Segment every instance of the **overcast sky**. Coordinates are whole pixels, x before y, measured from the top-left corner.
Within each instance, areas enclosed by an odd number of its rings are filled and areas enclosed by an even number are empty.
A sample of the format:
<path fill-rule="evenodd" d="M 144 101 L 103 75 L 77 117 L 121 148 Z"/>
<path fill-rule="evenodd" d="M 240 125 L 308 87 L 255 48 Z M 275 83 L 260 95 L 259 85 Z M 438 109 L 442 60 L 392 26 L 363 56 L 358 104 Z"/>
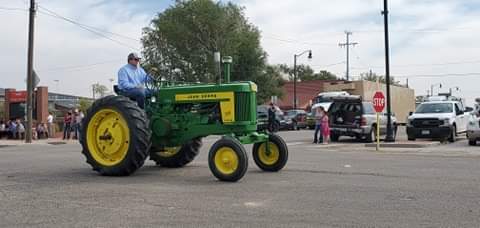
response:
<path fill-rule="evenodd" d="M 116 79 L 116 72 L 126 61 L 128 52 L 141 50 L 140 40 L 142 27 L 148 26 L 152 18 L 171 4 L 171 0 L 138 0 L 134 1 L 118 0 L 43 0 L 38 2 L 41 8 L 36 18 L 35 57 L 35 68 L 41 79 L 41 85 L 49 86 L 52 91 L 91 96 L 91 86 L 95 81 L 110 87 L 110 79 Z M 316 71 L 327 70 L 344 77 L 346 50 L 337 44 L 345 42 L 345 30 L 352 31 L 351 41 L 360 43 L 351 50 L 351 75 L 355 78 L 371 69 L 375 73 L 384 75 L 384 45 L 382 8 L 383 0 L 339 0 L 335 1 L 319 0 L 234 0 L 243 7 L 250 22 L 256 25 L 262 32 L 262 44 L 269 57 L 268 62 L 274 64 L 293 64 L 293 55 L 312 48 L 314 57 L 310 62 L 304 55 L 299 60 L 299 64 L 310 64 Z M 443 83 L 442 92 L 446 92 L 451 87 L 460 87 L 456 94 L 467 98 L 470 104 L 480 93 L 478 87 L 480 83 L 480 0 L 390 0 L 391 74 L 404 84 L 409 77 L 409 85 L 414 88 L 417 95 L 424 95 L 432 84 Z M 25 88 L 28 19 L 26 0 L 0 0 L 0 28 L 2 32 L 0 39 L 0 87 Z M 104 30 L 101 36 L 52 16 L 52 12 L 83 24 Z M 435 94 L 440 89 L 435 86 Z"/>

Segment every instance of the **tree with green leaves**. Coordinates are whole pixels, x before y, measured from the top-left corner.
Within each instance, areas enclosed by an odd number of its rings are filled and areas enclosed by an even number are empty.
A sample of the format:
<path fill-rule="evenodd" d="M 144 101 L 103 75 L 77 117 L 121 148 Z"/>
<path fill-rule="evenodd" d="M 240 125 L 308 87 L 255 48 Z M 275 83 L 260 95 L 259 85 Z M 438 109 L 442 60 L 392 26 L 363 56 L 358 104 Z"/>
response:
<path fill-rule="evenodd" d="M 5 103 L 4 102 L 0 102 L 0 120 L 3 120 L 5 117 L 4 109 L 4 105 Z"/>
<path fill-rule="evenodd" d="M 81 98 L 79 101 L 79 110 L 80 110 L 85 113 L 90 106 L 91 106 L 93 102 L 92 101 L 87 99 Z"/>
<path fill-rule="evenodd" d="M 265 97 L 279 94 L 261 94 L 269 90 L 268 85 L 282 83 L 278 81 L 266 83 L 259 83 L 265 78 L 265 74 L 272 71 L 266 65 L 266 54 L 260 45 L 260 32 L 255 26 L 248 22 L 244 14 L 244 9 L 230 2 L 226 3 L 220 1 L 206 0 L 176 0 L 174 4 L 164 11 L 158 14 L 152 21 L 150 26 L 143 29 L 142 45 L 143 44 L 144 67 L 148 71 L 153 68 L 157 69 L 152 75 L 168 80 L 173 80 L 185 82 L 201 82 L 208 83 L 218 81 L 214 59 L 214 53 L 219 52 L 224 56 L 232 56 L 233 60 L 231 80 L 250 80 L 258 83 L 260 97 Z M 276 81 L 276 76 L 271 79 Z"/>
<path fill-rule="evenodd" d="M 105 96 L 108 91 L 108 88 L 106 86 L 99 83 L 96 83 L 92 85 L 93 90 L 93 94 L 95 98 L 100 98 Z"/>
<path fill-rule="evenodd" d="M 386 83 L 386 79 L 385 76 L 379 75 L 371 71 L 369 72 L 361 73 L 360 76 L 362 80 L 370 81 L 375 82 L 378 80 L 381 83 Z M 392 85 L 399 86 L 403 86 L 398 80 L 397 82 L 393 76 L 390 76 L 390 84 Z"/>
<path fill-rule="evenodd" d="M 300 81 L 322 80 L 337 80 L 337 76 L 330 72 L 324 70 L 319 72 L 320 73 L 315 73 L 313 69 L 310 66 L 301 64 L 303 65 L 297 65 L 297 80 Z M 294 68 L 289 66 L 285 64 L 282 64 L 278 66 L 282 72 L 289 75 L 288 76 L 289 80 L 292 81 L 294 80 Z"/>

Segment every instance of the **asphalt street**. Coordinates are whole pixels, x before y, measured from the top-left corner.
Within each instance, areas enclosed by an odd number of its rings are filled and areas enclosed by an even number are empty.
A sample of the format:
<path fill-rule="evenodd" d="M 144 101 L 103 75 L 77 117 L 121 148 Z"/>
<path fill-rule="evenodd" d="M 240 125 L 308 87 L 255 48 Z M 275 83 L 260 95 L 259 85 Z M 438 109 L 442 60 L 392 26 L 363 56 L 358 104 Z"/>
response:
<path fill-rule="evenodd" d="M 206 137 L 201 153 L 195 161 L 183 168 L 171 169 L 157 167 L 150 160 L 133 175 L 128 177 L 103 177 L 92 171 L 82 155 L 78 144 L 55 145 L 29 145 L 0 147 L 0 227 L 480 227 L 480 147 L 470 147 L 464 139 L 455 143 L 420 149 L 383 149 L 379 152 L 353 140 L 344 140 L 339 144 L 319 145 L 310 143 L 312 131 L 280 132 L 288 144 L 290 155 L 288 165 L 279 173 L 268 173 L 258 170 L 250 156 L 249 170 L 243 179 L 236 183 L 225 183 L 217 181 L 209 171 L 207 160 L 208 150 L 217 137 Z"/>

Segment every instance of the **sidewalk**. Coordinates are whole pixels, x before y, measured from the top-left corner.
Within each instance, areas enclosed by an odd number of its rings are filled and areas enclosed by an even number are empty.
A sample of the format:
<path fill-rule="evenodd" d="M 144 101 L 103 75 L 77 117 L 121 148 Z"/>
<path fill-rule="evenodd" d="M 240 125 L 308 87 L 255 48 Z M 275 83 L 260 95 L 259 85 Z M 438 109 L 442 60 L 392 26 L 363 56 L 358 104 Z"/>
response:
<path fill-rule="evenodd" d="M 50 139 L 33 140 L 31 144 L 25 143 L 25 140 L 11 140 L 1 139 L 0 142 L 0 146 L 10 146 L 29 145 L 49 145 L 68 144 L 77 144 L 80 142 L 77 140 L 72 139 L 68 140 L 63 140 L 60 138 L 48 138 Z"/>

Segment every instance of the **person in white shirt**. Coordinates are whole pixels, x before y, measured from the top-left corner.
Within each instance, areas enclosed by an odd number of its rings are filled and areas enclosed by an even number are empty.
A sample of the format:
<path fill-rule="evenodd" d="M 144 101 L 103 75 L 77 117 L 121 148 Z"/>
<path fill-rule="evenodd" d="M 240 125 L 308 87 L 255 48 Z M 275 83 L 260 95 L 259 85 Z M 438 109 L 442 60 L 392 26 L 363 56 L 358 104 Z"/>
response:
<path fill-rule="evenodd" d="M 6 134 L 6 126 L 3 120 L 1 121 L 0 122 L 0 139 L 3 138 Z"/>
<path fill-rule="evenodd" d="M 54 120 L 52 113 L 49 113 L 48 117 L 47 118 L 47 124 L 48 130 L 47 128 L 48 134 L 48 138 L 53 138 L 55 134 L 54 129 L 53 118 Z"/>

